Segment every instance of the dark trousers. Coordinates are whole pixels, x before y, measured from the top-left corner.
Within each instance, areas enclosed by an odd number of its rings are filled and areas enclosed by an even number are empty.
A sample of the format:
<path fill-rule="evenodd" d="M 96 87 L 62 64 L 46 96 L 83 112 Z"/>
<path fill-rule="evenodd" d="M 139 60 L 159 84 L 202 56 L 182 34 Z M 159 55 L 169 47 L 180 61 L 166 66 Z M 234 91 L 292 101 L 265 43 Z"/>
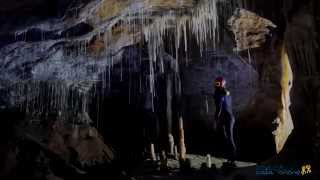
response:
<path fill-rule="evenodd" d="M 218 119 L 218 129 L 220 129 L 221 130 L 225 140 L 226 140 L 227 149 L 229 158 L 232 161 L 234 161 L 236 157 L 236 150 L 237 152 L 236 146 L 234 140 L 234 129 L 235 119 L 233 115 L 229 113 L 223 113 Z"/>

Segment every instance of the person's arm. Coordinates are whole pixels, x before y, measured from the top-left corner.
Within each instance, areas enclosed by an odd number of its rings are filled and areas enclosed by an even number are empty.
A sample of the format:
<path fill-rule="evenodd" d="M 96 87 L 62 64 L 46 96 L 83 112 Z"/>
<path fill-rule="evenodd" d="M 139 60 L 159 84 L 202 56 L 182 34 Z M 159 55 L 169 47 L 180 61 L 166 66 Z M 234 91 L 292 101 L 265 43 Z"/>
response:
<path fill-rule="evenodd" d="M 218 97 L 220 98 L 216 100 L 216 109 L 215 118 L 218 119 L 220 118 L 222 110 L 223 101 L 223 97 Z"/>

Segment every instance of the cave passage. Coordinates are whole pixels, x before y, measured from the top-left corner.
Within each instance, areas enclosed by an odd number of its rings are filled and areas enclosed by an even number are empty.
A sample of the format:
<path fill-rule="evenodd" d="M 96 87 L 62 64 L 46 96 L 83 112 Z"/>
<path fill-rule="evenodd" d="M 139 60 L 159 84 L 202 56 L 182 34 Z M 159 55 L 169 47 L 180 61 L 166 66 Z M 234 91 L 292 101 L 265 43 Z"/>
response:
<path fill-rule="evenodd" d="M 212 179 L 248 179 L 262 175 L 274 175 L 292 172 L 297 176 L 317 176 L 319 161 L 320 64 L 317 59 L 319 55 L 319 3 L 315 0 L 300 1 L 296 0 L 272 0 L 268 3 L 256 0 L 157 0 L 153 1 L 103 0 L 56 1 L 48 0 L 13 0 L 0 6 L 0 86 L 0 119 L 3 123 L 0 128 L 0 178 L 60 180 L 109 178 L 114 179 Z M 260 167 L 279 167 L 289 168 L 280 172 L 276 169 L 260 172 Z M 305 172 L 307 166 L 312 172 Z"/>

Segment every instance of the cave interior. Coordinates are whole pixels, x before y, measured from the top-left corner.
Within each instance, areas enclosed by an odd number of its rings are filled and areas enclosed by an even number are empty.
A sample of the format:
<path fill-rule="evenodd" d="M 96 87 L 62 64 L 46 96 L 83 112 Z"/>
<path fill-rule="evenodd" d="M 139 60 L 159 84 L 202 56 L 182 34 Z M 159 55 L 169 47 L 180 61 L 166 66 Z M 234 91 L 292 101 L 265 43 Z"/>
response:
<path fill-rule="evenodd" d="M 312 166 L 312 176 L 319 177 L 320 131 L 320 66 L 319 56 L 320 4 L 317 0 L 165 0 L 12 0 L 1 3 L 0 12 L 0 117 L 2 124 L 0 128 L 0 177 L 19 179 L 97 179 L 101 177 L 113 179 L 193 179 L 258 178 L 256 169 L 259 165 L 299 167 L 307 164 Z M 216 117 L 215 80 L 218 76 L 226 79 L 226 87 L 232 98 L 232 109 L 235 119 L 233 131 L 236 148 L 235 166 L 228 172 L 229 147 Z"/>

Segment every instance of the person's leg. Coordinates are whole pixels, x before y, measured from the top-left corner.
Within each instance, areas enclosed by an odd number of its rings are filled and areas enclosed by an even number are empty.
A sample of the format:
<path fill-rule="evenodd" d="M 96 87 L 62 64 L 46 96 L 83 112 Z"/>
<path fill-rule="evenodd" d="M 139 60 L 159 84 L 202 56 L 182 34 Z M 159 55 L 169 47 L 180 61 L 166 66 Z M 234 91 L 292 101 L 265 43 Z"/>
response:
<path fill-rule="evenodd" d="M 220 126 L 222 127 L 223 138 L 224 136 L 225 140 L 226 140 L 230 139 L 228 138 L 228 134 L 227 130 L 228 132 L 228 127 L 225 125 Z"/>
<path fill-rule="evenodd" d="M 235 160 L 236 152 L 236 146 L 234 140 L 234 128 L 235 120 L 233 116 L 231 115 L 230 115 L 227 122 L 226 123 L 226 127 L 227 131 L 226 131 L 228 144 L 230 152 L 230 160 L 233 161 Z"/>
<path fill-rule="evenodd" d="M 234 139 L 234 129 L 235 119 L 232 115 L 230 126 L 230 140 L 232 147 L 233 158 L 235 158 L 237 150 L 236 145 Z"/>

